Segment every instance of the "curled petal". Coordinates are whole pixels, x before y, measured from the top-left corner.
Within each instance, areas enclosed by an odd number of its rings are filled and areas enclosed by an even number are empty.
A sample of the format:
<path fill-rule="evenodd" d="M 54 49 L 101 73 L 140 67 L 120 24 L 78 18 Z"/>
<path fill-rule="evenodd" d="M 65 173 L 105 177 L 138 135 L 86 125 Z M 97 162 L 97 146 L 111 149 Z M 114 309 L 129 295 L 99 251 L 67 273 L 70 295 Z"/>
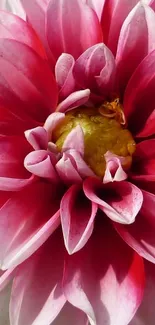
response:
<path fill-rule="evenodd" d="M 64 52 L 71 54 L 75 59 L 84 51 L 89 47 L 93 45 L 102 41 L 102 34 L 101 29 L 98 18 L 95 12 L 81 0 L 76 0 L 72 1 L 68 0 L 51 0 L 48 7 L 47 11 L 46 20 L 46 29 L 47 37 L 51 51 L 55 58 L 56 59 Z"/>
<path fill-rule="evenodd" d="M 39 122 L 43 122 L 56 106 L 58 94 L 56 82 L 47 62 L 34 52 L 29 46 L 14 40 L 4 39 L 0 39 L 0 50 L 1 54 L 0 61 L 0 98 L 1 104 L 16 115 L 26 120 L 29 118 L 33 119 Z"/>
<path fill-rule="evenodd" d="M 80 125 L 77 125 L 67 136 L 64 142 L 62 149 L 64 151 L 66 151 L 70 149 L 73 149 L 80 153 L 83 157 L 84 153 L 84 134 L 82 129 Z"/>
<path fill-rule="evenodd" d="M 66 98 L 68 96 L 74 91 L 75 85 L 75 80 L 73 76 L 73 69 L 75 61 L 73 57 L 69 54 L 63 53 L 58 59 L 55 66 L 55 74 L 57 82 L 59 89 L 59 98 L 62 99 Z"/>
<path fill-rule="evenodd" d="M 61 285 L 63 273 L 63 257 L 64 253 L 63 242 L 61 238 L 61 233 L 58 229 L 37 252 L 20 266 L 19 267 L 13 282 L 10 306 L 10 318 L 12 324 L 25 325 L 30 325 L 34 324 L 38 325 L 42 324 L 43 325 L 51 324 L 57 316 L 64 305 L 66 300 L 62 291 L 62 285 Z"/>
<path fill-rule="evenodd" d="M 77 107 L 82 105 L 86 104 L 88 100 L 90 95 L 90 90 L 88 89 L 84 89 L 86 90 L 82 90 L 74 92 L 68 96 L 65 100 L 60 103 L 57 108 L 57 111 L 62 112 L 66 112 L 66 111 Z"/>
<path fill-rule="evenodd" d="M 46 130 L 42 127 L 37 127 L 35 128 L 30 130 L 26 130 L 25 133 L 26 138 L 27 140 L 35 150 L 43 149 L 47 149 L 48 143 L 48 138 Z"/>
<path fill-rule="evenodd" d="M 90 237 L 93 231 L 94 225 L 94 220 L 97 210 L 97 206 L 95 203 L 91 203 L 85 196 L 80 186 L 78 185 L 73 185 L 65 194 L 63 198 L 62 198 L 60 210 L 62 227 L 64 239 L 66 248 L 69 254 L 73 254 L 82 248 L 86 243 Z"/>
<path fill-rule="evenodd" d="M 106 167 L 105 174 L 103 180 L 104 185 L 106 183 L 117 181 L 122 181 L 126 179 L 127 178 L 127 174 L 125 172 L 122 167 L 121 160 L 121 158 L 122 158 L 126 159 L 123 157 L 121 157 L 114 155 L 109 152 L 108 152 L 104 155 L 106 162 Z"/>
<path fill-rule="evenodd" d="M 74 76 L 78 84 L 84 88 L 90 88 L 94 93 L 100 91 L 103 96 L 108 95 L 113 86 L 114 79 L 115 73 L 115 63 L 114 58 L 112 54 L 108 48 L 102 43 L 100 43 L 91 47 L 84 52 L 77 60 L 73 69 Z"/>
<path fill-rule="evenodd" d="M 141 3 L 139 3 L 130 13 L 126 19 L 122 27 L 119 38 L 116 59 L 117 73 L 119 81 L 119 87 L 121 92 L 123 92 L 127 83 L 132 75 L 134 71 L 142 60 L 154 49 L 155 45 L 155 35 L 153 31 L 155 28 L 155 14 L 151 8 Z"/>
<path fill-rule="evenodd" d="M 60 112 L 56 112 L 51 114 L 50 114 L 46 120 L 44 126 L 44 127 L 48 134 L 48 139 L 51 140 L 52 140 L 52 134 L 53 130 L 57 127 L 57 125 L 63 121 L 65 117 L 65 114 Z"/>
<path fill-rule="evenodd" d="M 41 246 L 60 224 L 59 211 L 59 192 L 58 188 L 53 188 L 50 183 L 41 181 L 43 182 L 37 182 L 28 187 L 23 190 L 13 194 L 11 198 L 0 208 L 0 265 L 3 270 L 14 267 L 22 262 L 30 256 Z"/>
<path fill-rule="evenodd" d="M 29 24 L 22 19 L 10 13 L 4 11 L 0 11 L 0 38 L 3 38 L 14 39 L 29 46 L 41 56 L 42 58 L 46 59 L 46 55 L 42 45 L 38 37 L 35 32 Z M 20 1 L 18 0 L 10 0 L 10 4 L 14 1 Z"/>
<path fill-rule="evenodd" d="M 68 185 L 75 183 L 79 183 L 83 180 L 82 179 L 77 170 L 75 163 L 71 161 L 71 160 L 68 154 L 64 152 L 62 157 L 55 166 L 55 167 L 57 171 L 59 176 L 64 183 Z"/>
<path fill-rule="evenodd" d="M 95 224 L 95 229 L 87 244 L 84 248 L 75 254 L 66 257 L 63 286 L 65 295 L 68 301 L 74 306 L 85 312 L 88 317 L 89 323 L 93 325 L 104 325 L 102 324 L 121 325 L 128 324 L 134 315 L 142 300 L 144 289 L 144 268 L 142 258 L 135 252 L 126 245 L 113 229 L 109 222 L 105 222 L 104 216 L 102 214 L 98 223 Z"/>
<path fill-rule="evenodd" d="M 155 83 L 155 50 L 149 54 L 145 58 L 140 64 L 134 73 L 129 82 L 126 89 L 124 97 L 124 112 L 128 122 L 130 130 L 135 134 L 138 134 L 142 130 L 147 133 L 148 124 L 145 130 L 145 126 L 147 119 L 152 115 L 150 114 L 154 111 L 155 103 L 154 89 Z M 154 127 L 149 135 L 154 134 L 155 130 Z M 151 123 L 151 127 L 153 125 L 154 117 Z"/>
<path fill-rule="evenodd" d="M 68 156 L 69 157 L 76 168 L 79 174 L 82 178 L 93 176 L 95 177 L 95 175 L 93 171 L 91 169 L 86 163 L 79 152 L 75 150 L 71 149 L 66 152 Z"/>
<path fill-rule="evenodd" d="M 26 156 L 26 157 L 24 161 L 24 165 L 27 170 L 33 174 L 40 177 L 46 178 L 49 180 L 54 181 L 58 181 L 58 176 L 55 170 L 54 166 L 56 163 L 56 158 L 53 153 L 49 153 L 45 150 L 39 150 L 31 152 Z"/>
<path fill-rule="evenodd" d="M 105 184 L 103 184 L 97 179 L 93 178 L 89 178 L 84 181 L 84 192 L 87 197 L 92 201 L 99 205 L 100 209 L 112 220 L 119 223 L 125 224 L 129 224 L 135 222 L 135 218 L 139 211 L 142 205 L 143 200 L 143 196 L 141 190 L 134 185 L 125 181 Z"/>

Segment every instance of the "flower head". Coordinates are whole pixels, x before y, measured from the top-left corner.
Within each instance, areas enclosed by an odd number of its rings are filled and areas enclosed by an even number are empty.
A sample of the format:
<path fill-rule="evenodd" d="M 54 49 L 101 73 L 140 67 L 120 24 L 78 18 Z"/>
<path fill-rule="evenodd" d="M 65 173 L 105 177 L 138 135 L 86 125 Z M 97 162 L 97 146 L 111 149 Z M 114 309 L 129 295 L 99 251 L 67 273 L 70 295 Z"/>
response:
<path fill-rule="evenodd" d="M 154 109 L 155 99 L 154 93 L 155 75 L 155 1 L 104 0 L 25 0 L 13 1 L 8 4 L 18 16 L 6 11 L 0 11 L 0 179 L 0 262 L 2 273 L 0 280 L 0 287 L 2 291 L 8 282 L 13 279 L 10 304 L 10 321 L 12 325 L 67 325 L 73 323 L 83 325 L 137 325 L 141 310 L 134 316 L 142 302 L 142 309 L 149 304 L 144 292 L 146 275 L 146 291 L 155 261 L 154 216 L 155 200 L 154 171 L 155 149 Z M 147 319 L 142 315 L 142 323 L 146 325 Z M 155 319 L 151 317 L 149 324 Z"/>

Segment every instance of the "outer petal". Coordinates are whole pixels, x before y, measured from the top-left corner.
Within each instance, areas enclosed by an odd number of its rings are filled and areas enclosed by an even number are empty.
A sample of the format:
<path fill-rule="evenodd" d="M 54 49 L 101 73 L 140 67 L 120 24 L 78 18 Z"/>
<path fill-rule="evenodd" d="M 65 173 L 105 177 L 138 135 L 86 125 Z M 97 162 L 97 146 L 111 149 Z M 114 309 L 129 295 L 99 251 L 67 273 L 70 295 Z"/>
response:
<path fill-rule="evenodd" d="M 137 144 L 136 149 L 136 151 L 133 157 L 133 163 L 131 172 L 130 176 L 131 180 L 135 180 L 139 182 L 139 181 L 148 182 L 150 181 L 153 182 L 155 181 L 155 139 L 149 139 L 151 140 L 146 140 L 141 142 Z"/>
<path fill-rule="evenodd" d="M 27 119 L 27 116 L 43 123 L 49 113 L 54 110 L 57 103 L 57 88 L 55 79 L 46 61 L 36 54 L 31 48 L 14 40 L 2 39 L 0 41 L 0 50 L 1 54 L 0 61 L 0 98 L 1 104 L 5 106 L 15 114 L 20 116 L 24 119 Z"/>
<path fill-rule="evenodd" d="M 97 210 L 97 205 L 89 201 L 85 196 L 80 186 L 74 184 L 66 193 L 63 198 L 61 202 L 60 212 L 61 214 L 61 221 L 64 239 L 66 248 L 69 253 L 70 254 L 74 253 L 81 249 L 85 245 L 92 233 L 94 226 L 94 220 Z"/>
<path fill-rule="evenodd" d="M 115 63 L 114 58 L 110 50 L 102 43 L 100 43 L 91 47 L 84 52 L 77 60 L 74 67 L 73 72 L 77 83 L 83 88 L 90 88 L 93 93 L 97 93 L 100 92 L 104 98 L 104 96 L 109 95 L 110 91 L 112 91 L 114 81 L 115 73 Z"/>
<path fill-rule="evenodd" d="M 26 14 L 28 21 L 34 29 L 38 35 L 42 42 L 42 44 L 43 44 L 49 59 L 52 66 L 55 64 L 55 61 L 53 56 L 49 48 L 49 47 L 45 33 L 45 15 L 49 1 L 50 0 L 20 0 L 26 13 Z"/>
<path fill-rule="evenodd" d="M 118 232 L 121 236 L 133 249 L 137 251 L 140 256 L 142 256 L 152 262 L 155 263 L 155 235 L 154 237 L 155 229 L 155 222 L 154 218 L 155 204 L 155 195 L 148 192 L 143 191 L 143 195 L 144 199 L 142 207 L 138 215 L 134 224 L 133 225 L 125 226 L 120 225 L 116 224 L 115 226 Z"/>
<path fill-rule="evenodd" d="M 146 324 L 150 325 L 154 325 L 155 316 L 155 312 L 154 303 L 153 303 L 155 299 L 155 265 L 146 261 L 145 260 L 145 265 L 146 281 L 144 295 L 143 300 L 135 316 L 129 325 L 146 325 Z"/>
<path fill-rule="evenodd" d="M 20 263 L 27 258 L 38 249 L 52 233 L 56 229 L 60 222 L 59 219 L 59 191 L 56 187 L 52 192 L 52 188 L 50 184 L 41 182 L 37 182 L 24 190 L 13 194 L 13 196 L 1 207 L 0 214 L 0 261 L 2 269 L 13 267 Z"/>
<path fill-rule="evenodd" d="M 79 252 L 68 257 L 66 262 L 64 278 L 64 289 L 65 295 L 70 303 L 77 307 L 86 313 L 92 325 L 101 325 L 105 324 L 116 325 L 126 325 L 132 318 L 141 302 L 143 294 L 144 279 L 143 260 L 125 244 L 123 242 L 115 232 L 109 222 L 106 222 L 102 215 L 95 229 L 91 238 L 86 246 Z"/>
<path fill-rule="evenodd" d="M 110 0 L 104 0 L 104 5 L 101 22 L 103 32 L 104 42 L 111 50 L 115 56 L 119 36 L 122 25 L 125 19 L 128 15 L 132 9 L 138 2 L 139 0 Z"/>
<path fill-rule="evenodd" d="M 72 1 L 68 0 L 51 0 L 48 7 L 47 12 L 46 31 L 49 44 L 52 53 L 56 59 L 64 52 L 71 54 L 75 59 L 84 51 L 89 47 L 93 45 L 102 41 L 102 35 L 100 26 L 98 18 L 95 12 L 81 0 L 76 0 Z"/>
<path fill-rule="evenodd" d="M 151 8 L 140 3 L 131 11 L 131 12 L 125 21 L 122 27 L 119 38 L 116 59 L 117 70 L 119 82 L 119 88 L 122 93 L 127 85 L 127 83 L 134 71 L 142 60 L 155 48 L 155 35 L 153 31 L 155 28 L 155 14 Z"/>
<path fill-rule="evenodd" d="M 14 39 L 29 46 L 35 50 L 39 55 L 45 59 L 46 55 L 42 45 L 40 41 L 35 32 L 30 25 L 29 25 L 22 19 L 10 13 L 4 11 L 0 11 L 0 38 L 5 38 Z"/>
<path fill-rule="evenodd" d="M 8 5 L 7 9 L 11 9 L 12 12 L 22 18 L 26 20 L 26 14 L 22 7 L 21 2 L 20 0 L 7 0 L 5 1 L 9 4 Z"/>
<path fill-rule="evenodd" d="M 139 211 L 141 207 L 143 201 L 143 197 L 141 191 L 134 185 L 130 183 L 124 181 L 105 184 L 103 184 L 97 179 L 93 178 L 89 178 L 84 181 L 84 192 L 87 197 L 93 202 L 99 205 L 102 211 L 111 219 L 116 222 L 124 224 L 129 224 L 135 221 L 135 218 Z"/>
<path fill-rule="evenodd" d="M 86 0 L 86 3 L 91 7 L 93 8 L 96 13 L 100 21 L 102 13 L 102 12 L 104 5 L 105 0 Z"/>
<path fill-rule="evenodd" d="M 51 323 L 59 313 L 63 306 L 66 300 L 62 292 L 61 284 L 63 272 L 63 268 L 64 252 L 61 232 L 57 231 L 36 253 L 19 267 L 17 274 L 13 282 L 12 294 L 11 296 L 10 313 L 11 325 L 50 325 Z"/>
<path fill-rule="evenodd" d="M 81 311 L 77 308 L 76 308 L 67 302 L 66 303 L 65 305 L 57 317 L 52 324 L 53 325 L 73 325 L 71 324 L 78 325 L 88 325 L 88 323 L 87 316 Z"/>
<path fill-rule="evenodd" d="M 123 103 L 125 115 L 127 118 L 130 130 L 136 134 L 143 129 L 145 130 L 145 124 L 151 113 L 154 111 L 155 103 L 154 89 L 155 85 L 155 49 L 143 60 L 136 70 L 129 82 L 125 92 L 124 101 L 124 105 Z M 153 129 L 151 134 L 155 133 Z"/>
<path fill-rule="evenodd" d="M 73 75 L 73 69 L 75 61 L 72 55 L 65 53 L 63 53 L 58 59 L 56 63 L 55 70 L 56 79 L 58 84 L 59 90 L 59 95 L 60 101 L 68 96 L 74 91 L 75 87 L 75 81 Z"/>
<path fill-rule="evenodd" d="M 4 290 L 0 292 L 0 323 L 3 325 L 8 325 L 10 324 L 9 315 L 9 304 L 11 288 L 11 284 L 7 286 L 6 286 Z"/>
<path fill-rule="evenodd" d="M 0 190 L 12 191 L 16 191 L 21 189 L 25 186 L 32 182 L 33 180 L 30 173 L 27 172 L 23 165 L 23 162 L 25 157 L 28 153 L 30 151 L 30 147 L 25 139 L 21 137 L 15 136 L 0 136 Z"/>

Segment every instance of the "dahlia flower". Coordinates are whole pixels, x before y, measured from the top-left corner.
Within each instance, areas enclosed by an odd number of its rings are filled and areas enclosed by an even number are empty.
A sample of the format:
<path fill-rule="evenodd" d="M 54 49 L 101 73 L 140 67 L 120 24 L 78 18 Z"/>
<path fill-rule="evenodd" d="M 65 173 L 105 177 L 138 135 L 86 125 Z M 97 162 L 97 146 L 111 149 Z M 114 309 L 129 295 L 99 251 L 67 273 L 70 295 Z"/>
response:
<path fill-rule="evenodd" d="M 1 2 L 0 19 L 0 192 L 0 292 L 1 324 L 24 325 L 154 325 L 155 313 L 154 303 L 155 291 L 155 105 L 155 1 L 119 0 L 4 0 Z M 5 320 L 3 312 L 9 299 L 9 320 Z"/>

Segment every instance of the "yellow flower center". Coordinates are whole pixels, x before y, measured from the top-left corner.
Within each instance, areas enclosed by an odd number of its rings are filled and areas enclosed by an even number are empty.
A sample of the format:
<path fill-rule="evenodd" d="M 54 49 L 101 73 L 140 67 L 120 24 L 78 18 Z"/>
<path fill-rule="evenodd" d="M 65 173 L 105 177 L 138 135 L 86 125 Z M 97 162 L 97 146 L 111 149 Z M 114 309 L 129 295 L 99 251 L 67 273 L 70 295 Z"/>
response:
<path fill-rule="evenodd" d="M 136 146 L 135 142 L 130 132 L 126 127 L 125 119 L 122 108 L 120 104 L 118 98 L 112 102 L 104 102 L 102 106 L 98 108 L 91 108 L 81 107 L 70 111 L 66 113 L 65 119 L 58 125 L 54 131 L 53 135 L 53 139 L 56 144 L 59 151 L 61 151 L 64 142 L 66 138 L 70 131 L 78 125 L 80 125 L 83 131 L 84 135 L 84 160 L 94 172 L 98 177 L 103 177 L 105 172 L 106 164 L 104 155 L 109 151 L 114 154 L 119 156 L 126 157 L 123 164 L 123 168 L 126 170 L 130 168 L 132 160 L 132 156 L 135 150 Z"/>

